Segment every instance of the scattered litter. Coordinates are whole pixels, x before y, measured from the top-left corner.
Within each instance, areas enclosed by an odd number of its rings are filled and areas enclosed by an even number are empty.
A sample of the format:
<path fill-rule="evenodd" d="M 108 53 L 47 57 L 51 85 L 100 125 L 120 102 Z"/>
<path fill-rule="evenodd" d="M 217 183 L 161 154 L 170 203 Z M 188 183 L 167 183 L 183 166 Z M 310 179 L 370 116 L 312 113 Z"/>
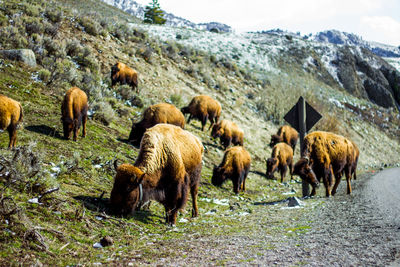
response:
<path fill-rule="evenodd" d="M 95 248 L 103 248 L 103 245 L 102 247 L 101 243 L 97 242 L 92 246 Z"/>
<path fill-rule="evenodd" d="M 204 201 L 209 203 L 213 203 L 218 205 L 229 206 L 229 200 L 227 199 L 213 199 L 205 198 L 201 198 L 198 200 Z"/>
<path fill-rule="evenodd" d="M 237 214 L 240 216 L 245 216 L 251 214 L 248 212 L 242 212 Z"/>

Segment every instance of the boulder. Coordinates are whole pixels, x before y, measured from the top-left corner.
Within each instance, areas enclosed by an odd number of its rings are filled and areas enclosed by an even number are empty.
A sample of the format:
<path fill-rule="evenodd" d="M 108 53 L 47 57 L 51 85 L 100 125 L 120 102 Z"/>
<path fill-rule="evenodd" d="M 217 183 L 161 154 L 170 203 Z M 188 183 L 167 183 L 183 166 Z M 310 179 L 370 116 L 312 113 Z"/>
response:
<path fill-rule="evenodd" d="M 34 67 L 36 66 L 36 59 L 35 55 L 33 51 L 29 49 L 17 49 L 15 50 L 0 50 L 0 57 L 11 60 L 18 61 L 22 62 L 29 66 Z"/>

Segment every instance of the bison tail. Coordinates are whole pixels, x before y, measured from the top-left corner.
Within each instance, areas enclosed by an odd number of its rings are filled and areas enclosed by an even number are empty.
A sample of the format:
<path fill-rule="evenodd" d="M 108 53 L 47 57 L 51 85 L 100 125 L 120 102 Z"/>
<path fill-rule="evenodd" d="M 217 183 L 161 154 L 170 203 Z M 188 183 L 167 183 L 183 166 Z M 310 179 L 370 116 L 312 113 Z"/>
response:
<path fill-rule="evenodd" d="M 20 110 L 20 116 L 18 122 L 22 122 L 23 120 L 23 109 L 21 105 L 22 104 L 19 104 Z"/>

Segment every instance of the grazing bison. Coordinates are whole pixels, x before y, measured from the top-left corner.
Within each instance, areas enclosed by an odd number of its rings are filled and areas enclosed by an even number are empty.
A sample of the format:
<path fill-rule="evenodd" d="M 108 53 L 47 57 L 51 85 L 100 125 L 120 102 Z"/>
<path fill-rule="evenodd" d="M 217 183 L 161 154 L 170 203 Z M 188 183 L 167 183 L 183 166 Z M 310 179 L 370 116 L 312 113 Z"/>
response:
<path fill-rule="evenodd" d="M 233 190 L 237 195 L 239 192 L 239 190 L 245 191 L 245 181 L 247 177 L 250 168 L 251 162 L 251 157 L 248 151 L 247 151 L 241 146 L 235 146 L 225 151 L 225 153 L 222 162 L 219 166 L 215 166 L 213 170 L 212 180 L 212 184 L 217 186 L 221 186 L 227 179 L 231 179 L 233 184 Z"/>
<path fill-rule="evenodd" d="M 210 125 L 208 130 L 216 123 L 218 122 L 221 112 L 221 107 L 220 103 L 209 96 L 205 95 L 200 95 L 193 98 L 187 107 L 183 107 L 181 110 L 183 114 L 190 113 L 187 123 L 193 118 L 200 120 L 202 124 L 202 130 L 203 132 L 208 119 L 210 121 Z"/>
<path fill-rule="evenodd" d="M 288 166 L 291 175 L 292 177 L 293 169 L 293 149 L 287 144 L 282 142 L 277 144 L 273 147 L 273 149 L 271 154 L 271 158 L 266 159 L 266 174 L 268 178 L 272 179 L 274 176 L 274 172 L 278 170 L 280 170 L 279 171 L 281 175 L 281 183 L 283 182 L 283 178 L 285 177 L 287 170 Z"/>
<path fill-rule="evenodd" d="M 302 158 L 295 164 L 294 173 L 298 175 L 304 180 L 312 185 L 313 189 L 311 195 L 315 195 L 316 191 L 315 192 L 316 187 L 322 178 L 326 191 L 326 196 L 328 197 L 335 194 L 343 173 L 345 173 L 347 182 L 347 193 L 350 194 L 352 190 L 350 180 L 351 180 L 351 176 L 355 171 L 358 159 L 356 155 L 358 150 L 353 142 L 342 136 L 327 132 L 317 131 L 307 135 L 304 140 L 304 148 L 301 154 Z"/>
<path fill-rule="evenodd" d="M 222 120 L 213 126 L 212 130 L 211 135 L 214 138 L 220 138 L 220 141 L 222 145 L 225 149 L 230 146 L 231 143 L 235 145 L 238 145 L 243 146 L 243 139 L 244 133 L 234 122 L 227 120 Z"/>
<path fill-rule="evenodd" d="M 22 107 L 20 103 L 6 96 L 0 94 L 0 130 L 7 130 L 9 134 L 9 144 L 8 148 L 12 148 L 15 147 L 17 136 L 17 132 L 18 124 L 22 122 L 23 118 L 23 111 Z"/>
<path fill-rule="evenodd" d="M 166 213 L 166 223 L 171 224 L 175 224 L 178 211 L 184 208 L 187 200 L 189 188 L 191 193 L 193 210 L 192 211 L 192 217 L 198 217 L 197 196 L 202 166 L 203 145 L 199 139 L 190 133 L 176 126 L 168 124 L 158 124 L 145 132 L 141 142 L 139 154 L 134 164 L 135 165 L 123 164 L 118 167 L 110 198 L 111 206 L 115 213 L 124 215 L 128 215 L 143 204 L 152 199 L 156 200 L 164 205 Z"/>
<path fill-rule="evenodd" d="M 271 148 L 275 146 L 277 143 L 284 142 L 292 147 L 293 151 L 295 151 L 295 147 L 297 143 L 298 137 L 298 133 L 295 129 L 290 126 L 286 125 L 279 127 L 277 134 L 271 136 L 271 140 L 270 145 Z"/>
<path fill-rule="evenodd" d="M 69 139 L 72 132 L 73 132 L 73 140 L 77 142 L 77 136 L 78 136 L 81 125 L 83 126 L 82 137 L 86 137 L 86 127 L 88 106 L 87 97 L 86 93 L 80 89 L 76 87 L 71 87 L 66 93 L 63 100 L 61 107 L 61 111 L 62 115 L 61 120 L 63 124 L 63 129 L 64 137 L 67 141 Z"/>
<path fill-rule="evenodd" d="M 174 105 L 166 103 L 159 103 L 161 104 L 156 104 L 149 107 L 144 111 L 142 120 L 137 123 L 133 123 L 131 131 L 128 139 L 132 144 L 136 146 L 140 144 L 141 139 L 144 133 L 148 128 L 152 127 L 157 124 L 162 123 L 172 124 L 181 127 L 183 130 L 185 125 L 185 120 L 184 116 L 179 109 L 177 109 Z"/>
<path fill-rule="evenodd" d="M 137 71 L 134 70 L 124 64 L 125 63 L 118 62 L 111 68 L 111 75 L 112 87 L 114 87 L 118 82 L 121 84 L 127 84 L 129 85 L 138 92 L 138 75 Z"/>

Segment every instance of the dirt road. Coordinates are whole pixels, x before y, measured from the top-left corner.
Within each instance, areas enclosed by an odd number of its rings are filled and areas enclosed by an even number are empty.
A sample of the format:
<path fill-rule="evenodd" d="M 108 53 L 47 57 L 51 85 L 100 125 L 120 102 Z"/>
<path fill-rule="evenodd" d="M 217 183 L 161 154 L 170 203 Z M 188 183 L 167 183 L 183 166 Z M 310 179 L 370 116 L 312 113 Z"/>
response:
<path fill-rule="evenodd" d="M 254 206 L 253 213 L 236 219 L 242 220 L 243 228 L 233 231 L 221 225 L 211 226 L 221 228 L 221 235 L 214 236 L 185 235 L 182 239 L 158 243 L 159 249 L 164 252 L 165 258 L 157 259 L 155 265 L 202 266 L 226 265 L 231 266 L 336 266 L 400 266 L 400 248 L 399 191 L 400 169 L 388 169 L 376 175 L 365 175 L 352 182 L 353 188 L 353 194 L 349 195 L 345 194 L 346 182 L 342 181 L 337 194 L 329 199 L 323 197 L 306 200 L 303 208 L 287 208 L 287 203 L 270 203 Z"/>

